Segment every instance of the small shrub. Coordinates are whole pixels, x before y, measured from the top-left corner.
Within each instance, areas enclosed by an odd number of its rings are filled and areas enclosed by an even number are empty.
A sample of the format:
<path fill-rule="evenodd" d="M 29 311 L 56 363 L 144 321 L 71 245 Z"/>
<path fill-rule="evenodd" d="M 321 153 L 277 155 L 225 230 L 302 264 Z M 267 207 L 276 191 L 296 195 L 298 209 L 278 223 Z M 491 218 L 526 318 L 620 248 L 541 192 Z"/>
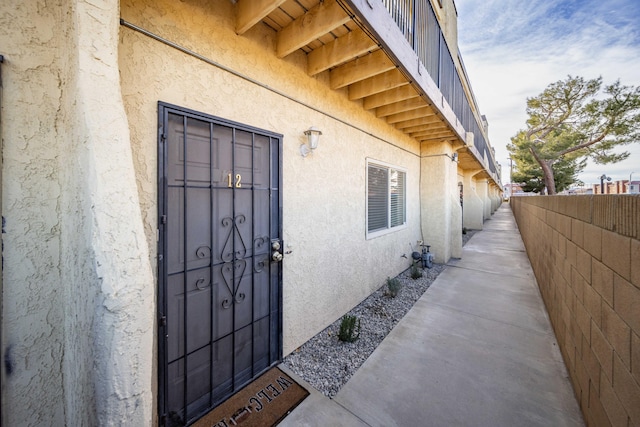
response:
<path fill-rule="evenodd" d="M 360 319 L 357 318 L 357 316 L 345 315 L 342 319 L 339 333 L 338 337 L 340 341 L 347 342 L 352 342 L 356 341 L 359 337 L 360 333 Z"/>
<path fill-rule="evenodd" d="M 411 278 L 415 280 L 416 280 L 422 277 L 423 275 L 422 271 L 421 270 L 418 266 L 418 263 L 413 263 L 411 267 L 410 274 Z"/>
<path fill-rule="evenodd" d="M 392 278 L 387 278 L 388 295 L 389 294 L 392 298 L 396 297 L 399 291 L 400 291 L 401 285 L 400 281 L 396 278 L 390 279 Z"/>

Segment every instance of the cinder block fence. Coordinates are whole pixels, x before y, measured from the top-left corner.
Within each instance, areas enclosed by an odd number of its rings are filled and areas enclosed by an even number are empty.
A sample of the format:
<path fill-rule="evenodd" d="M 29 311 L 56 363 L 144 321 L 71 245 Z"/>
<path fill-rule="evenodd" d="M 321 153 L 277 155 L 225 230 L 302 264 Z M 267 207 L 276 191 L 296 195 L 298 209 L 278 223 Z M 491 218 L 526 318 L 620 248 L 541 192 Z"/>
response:
<path fill-rule="evenodd" d="M 591 426 L 640 426 L 640 195 L 597 195 L 593 196 L 560 196 L 514 197 L 510 202 L 542 295 L 550 317 L 578 400 L 587 423 Z"/>

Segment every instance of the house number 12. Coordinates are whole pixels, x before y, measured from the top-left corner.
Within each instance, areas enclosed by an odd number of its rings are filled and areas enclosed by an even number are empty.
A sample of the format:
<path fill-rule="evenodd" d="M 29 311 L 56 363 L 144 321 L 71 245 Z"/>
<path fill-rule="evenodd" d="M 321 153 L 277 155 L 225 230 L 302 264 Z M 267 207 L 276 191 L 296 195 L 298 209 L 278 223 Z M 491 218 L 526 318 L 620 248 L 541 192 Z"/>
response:
<path fill-rule="evenodd" d="M 241 176 L 240 174 L 236 174 L 235 177 L 235 187 L 237 188 L 241 188 Z M 231 173 L 229 173 L 227 177 L 228 179 L 228 187 L 231 188 L 233 187 L 233 178 Z"/>

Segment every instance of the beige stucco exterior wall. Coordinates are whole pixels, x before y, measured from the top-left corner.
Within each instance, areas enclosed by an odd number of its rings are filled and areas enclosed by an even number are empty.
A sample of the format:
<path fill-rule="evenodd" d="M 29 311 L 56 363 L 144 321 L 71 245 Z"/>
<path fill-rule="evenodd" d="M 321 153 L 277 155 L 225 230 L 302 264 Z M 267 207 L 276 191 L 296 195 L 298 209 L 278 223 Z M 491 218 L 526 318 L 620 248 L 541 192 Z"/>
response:
<path fill-rule="evenodd" d="M 46 3 L 9 1 L 0 6 L 0 45 L 6 58 L 3 67 L 3 215 L 7 222 L 4 240 L 3 339 L 2 348 L 6 366 L 3 384 L 3 425 L 46 425 L 149 424 L 152 419 L 152 362 L 153 292 L 147 245 L 143 235 L 126 119 L 120 98 L 117 60 L 118 6 L 116 2 L 59 1 Z"/>
<path fill-rule="evenodd" d="M 6 221 L 4 240 L 3 351 L 7 366 L 3 380 L 3 425 L 16 425 L 25 420 L 29 422 L 50 420 L 55 423 L 64 423 L 64 402 L 56 398 L 56 392 L 63 389 L 64 380 L 60 368 L 63 352 L 63 290 L 58 287 L 62 274 L 59 265 L 61 255 L 60 220 L 58 213 L 60 208 L 61 178 L 58 159 L 63 141 L 55 135 L 70 127 L 69 118 L 63 121 L 58 112 L 64 103 L 63 96 L 64 82 L 60 75 L 67 62 L 55 52 L 67 45 L 61 34 L 57 37 L 52 28 L 59 22 L 68 22 L 63 4 L 39 13 L 36 4 L 19 1 L 4 3 L 0 17 L 0 41 L 5 59 L 2 69 L 3 87 L 3 216 Z M 9 110 L 6 105 L 21 109 L 21 113 Z M 32 120 L 36 111 L 42 112 L 38 120 Z M 13 407 L 11 415 L 6 411 Z"/>
<path fill-rule="evenodd" d="M 464 171 L 464 198 L 463 221 L 463 226 L 469 229 L 480 230 L 483 228 L 484 216 L 484 204 L 477 191 L 478 183 L 474 176 L 480 171 L 476 170 Z"/>
<path fill-rule="evenodd" d="M 126 116 L 119 87 L 118 50 L 119 17 L 117 0 L 102 3 L 82 2 L 76 3 L 79 40 L 79 63 L 78 102 L 81 108 L 88 151 L 87 170 L 79 170 L 76 180 L 88 175 L 87 185 L 91 207 L 91 245 L 94 255 L 94 267 L 99 287 L 94 325 L 94 384 L 98 418 L 101 423 L 145 425 L 151 422 L 155 413 L 152 398 L 154 323 L 154 299 L 153 276 L 149 259 L 149 250 L 144 234 Z"/>
<path fill-rule="evenodd" d="M 489 186 L 488 182 L 486 178 L 482 178 L 476 181 L 477 194 L 478 194 L 483 203 L 483 220 L 488 220 L 491 216 L 491 205 L 489 195 Z"/>
<path fill-rule="evenodd" d="M 578 401 L 587 424 L 591 426 L 640 426 L 640 262 L 640 195 L 582 195 L 577 196 L 559 196 L 511 197 L 510 203 L 552 324 Z"/>
<path fill-rule="evenodd" d="M 147 240 L 152 248 L 151 259 L 155 258 L 157 195 L 157 104 L 159 100 L 284 135 L 283 170 L 284 209 L 283 216 L 285 251 L 292 251 L 283 260 L 284 311 L 284 353 L 288 354 L 383 284 L 387 276 L 393 276 L 409 266 L 410 245 L 420 238 L 419 215 L 419 148 L 416 142 L 390 127 L 347 97 L 347 90 L 335 92 L 329 89 L 327 71 L 312 79 L 306 73 L 306 55 L 297 51 L 283 60 L 275 58 L 275 31 L 261 24 L 242 36 L 235 35 L 233 5 L 227 1 L 205 2 L 123 1 L 122 18 L 256 81 L 251 82 L 127 28 L 121 28 L 120 62 L 123 92 L 131 130 L 133 151 Z M 369 240 L 365 236 L 366 192 L 366 158 L 407 169 L 407 228 Z M 318 149 L 304 159 L 299 153 L 299 148 L 304 139 L 303 131 L 313 125 L 323 132 Z M 285 97 L 263 86 L 285 93 Z"/>
<path fill-rule="evenodd" d="M 422 201 L 421 218 L 421 223 L 424 242 L 431 246 L 435 261 L 439 263 L 444 263 L 452 257 L 460 257 L 462 248 L 462 211 L 460 206 L 457 173 L 457 163 L 452 160 L 453 148 L 449 142 L 445 141 L 439 143 L 423 143 L 421 152 L 423 173 L 420 189 L 420 197 Z"/>

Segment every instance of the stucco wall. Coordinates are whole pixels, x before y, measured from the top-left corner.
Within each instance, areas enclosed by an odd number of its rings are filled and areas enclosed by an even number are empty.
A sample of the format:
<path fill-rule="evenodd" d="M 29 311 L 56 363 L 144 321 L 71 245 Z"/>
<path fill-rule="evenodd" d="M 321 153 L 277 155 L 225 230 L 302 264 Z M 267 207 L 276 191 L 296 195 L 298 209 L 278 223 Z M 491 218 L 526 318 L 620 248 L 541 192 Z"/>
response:
<path fill-rule="evenodd" d="M 635 426 L 640 424 L 640 196 L 558 196 L 512 197 L 510 202 L 566 364 L 577 397 L 586 421 L 592 426 Z"/>
<path fill-rule="evenodd" d="M 52 2 L 3 2 L 0 8 L 0 45 L 6 61 L 3 67 L 3 215 L 6 221 L 4 241 L 3 340 L 5 371 L 3 386 L 3 425 L 39 426 L 48 425 L 149 424 L 153 418 L 151 388 L 153 308 L 153 284 L 146 241 L 143 235 L 127 126 L 119 90 L 117 59 L 118 3 L 111 1 L 92 2 L 59 0 Z"/>
<path fill-rule="evenodd" d="M 478 181 L 474 176 L 477 172 L 477 170 L 464 171 L 464 196 L 463 219 L 463 226 L 469 229 L 474 229 L 479 230 L 483 228 L 484 214 L 484 203 L 478 193 Z"/>
<path fill-rule="evenodd" d="M 420 197 L 423 202 L 421 213 L 422 229 L 425 244 L 432 246 L 431 250 L 437 263 L 444 263 L 452 257 L 460 257 L 462 245 L 462 212 L 460 204 L 457 175 L 457 163 L 451 160 L 453 150 L 448 142 L 423 144 L 421 155 L 422 169 L 429 172 L 421 175 Z"/>
<path fill-rule="evenodd" d="M 52 30 L 57 23 L 68 21 L 63 1 L 48 10 L 39 10 L 35 2 L 4 1 L 0 17 L 0 44 L 5 60 L 3 67 L 3 178 L 3 216 L 6 222 L 4 239 L 3 352 L 6 362 L 3 396 L 3 416 L 5 425 L 18 425 L 26 420 L 28 425 L 49 420 L 54 423 L 64 423 L 64 401 L 57 396 L 64 383 L 60 366 L 63 354 L 64 292 L 59 286 L 62 274 L 59 265 L 61 255 L 60 222 L 59 218 L 61 183 L 58 157 L 64 140 L 56 136 L 68 126 L 59 113 L 64 102 L 63 93 L 65 82 L 61 75 L 67 60 L 59 56 L 57 50 L 66 47 L 65 33 L 58 35 Z"/>
<path fill-rule="evenodd" d="M 281 60 L 275 57 L 275 32 L 261 23 L 241 37 L 235 34 L 233 4 L 227 1 L 122 1 L 122 18 L 258 82 L 251 82 L 127 28 L 121 28 L 120 64 L 123 93 L 130 125 L 137 177 L 148 243 L 155 251 L 157 204 L 157 104 L 160 100 L 284 135 L 284 204 L 283 217 L 285 250 L 293 251 L 284 258 L 284 353 L 288 354 L 383 284 L 387 276 L 393 276 L 409 266 L 409 260 L 400 256 L 410 254 L 410 245 L 420 239 L 419 214 L 419 145 L 363 109 L 360 102 L 349 102 L 346 89 L 337 92 L 329 89 L 328 71 L 312 78 L 306 74 L 306 55 L 299 51 Z M 366 185 L 366 161 L 367 157 L 407 169 L 408 228 L 370 240 L 365 239 Z M 323 132 L 318 149 L 306 158 L 300 156 L 299 147 L 304 140 L 303 131 L 314 124 Z M 287 94 L 282 96 L 268 88 Z"/>

